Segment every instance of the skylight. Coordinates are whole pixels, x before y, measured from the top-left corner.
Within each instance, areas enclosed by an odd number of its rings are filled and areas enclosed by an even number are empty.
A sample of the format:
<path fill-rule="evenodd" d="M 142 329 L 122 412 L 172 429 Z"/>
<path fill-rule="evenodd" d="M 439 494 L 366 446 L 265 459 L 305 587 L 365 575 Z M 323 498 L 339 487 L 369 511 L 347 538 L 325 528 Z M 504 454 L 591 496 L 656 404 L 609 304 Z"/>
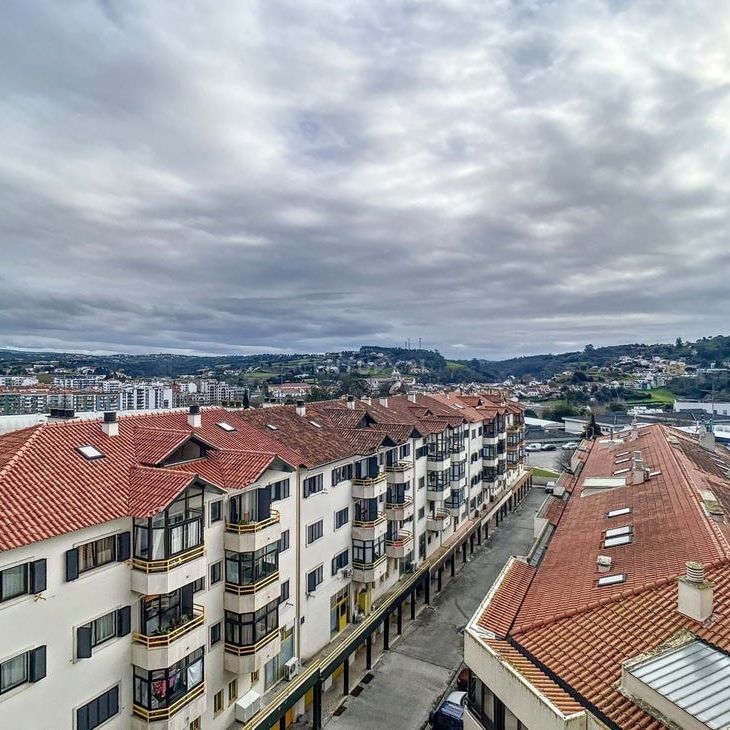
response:
<path fill-rule="evenodd" d="M 615 537 L 606 538 L 604 541 L 604 548 L 619 546 L 632 543 L 632 535 L 628 534 Z"/>
<path fill-rule="evenodd" d="M 230 424 L 226 422 L 220 422 L 216 424 L 225 431 L 229 432 L 236 431 L 236 428 Z"/>
<path fill-rule="evenodd" d="M 632 533 L 632 526 L 621 526 L 623 527 L 614 528 L 607 530 L 605 534 L 606 538 L 611 538 L 616 537 L 622 535 L 627 535 Z"/>
<path fill-rule="evenodd" d="M 309 420 L 310 424 L 317 428 L 322 428 L 321 424 L 313 420 Z"/>
<path fill-rule="evenodd" d="M 624 458 L 618 459 L 614 462 L 617 464 L 625 463 L 631 461 L 631 457 L 626 457 Z"/>
<path fill-rule="evenodd" d="M 619 508 L 611 510 L 607 513 L 607 517 L 610 518 L 624 515 L 629 514 L 633 511 L 631 507 L 622 507 L 624 508 Z"/>
<path fill-rule="evenodd" d="M 280 430 L 275 425 L 271 424 L 266 424 L 267 428 L 274 431 Z"/>
<path fill-rule="evenodd" d="M 620 573 L 621 574 L 616 574 L 602 577 L 598 579 L 598 586 L 609 586 L 625 582 L 626 578 L 626 574 Z"/>
<path fill-rule="evenodd" d="M 83 445 L 78 447 L 77 446 L 77 451 L 88 460 L 93 460 L 103 458 L 104 454 L 95 447 L 91 445 Z"/>
<path fill-rule="evenodd" d="M 630 468 L 626 467 L 628 468 L 624 468 L 614 471 L 613 474 L 615 475 L 619 475 L 627 473 L 630 471 Z"/>
<path fill-rule="evenodd" d="M 661 475 L 661 470 L 653 470 L 655 471 L 650 471 L 649 474 L 650 477 L 653 477 Z"/>
<path fill-rule="evenodd" d="M 631 453 L 628 451 L 624 451 L 616 454 L 614 455 L 617 457 L 621 457 L 629 455 Z"/>

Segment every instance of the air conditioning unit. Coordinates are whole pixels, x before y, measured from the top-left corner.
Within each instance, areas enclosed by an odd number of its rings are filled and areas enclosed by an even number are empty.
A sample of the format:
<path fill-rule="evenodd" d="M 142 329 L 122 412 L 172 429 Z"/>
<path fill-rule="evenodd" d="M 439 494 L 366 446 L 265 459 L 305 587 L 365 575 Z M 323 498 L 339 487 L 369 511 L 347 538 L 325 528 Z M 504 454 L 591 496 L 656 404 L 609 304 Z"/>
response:
<path fill-rule="evenodd" d="M 235 704 L 235 719 L 240 722 L 247 722 L 261 709 L 261 696 L 252 689 L 239 699 Z"/>
<path fill-rule="evenodd" d="M 353 573 L 353 572 L 352 568 L 347 567 L 342 569 L 341 573 L 343 577 L 348 578 L 352 577 Z"/>
<path fill-rule="evenodd" d="M 298 657 L 293 657 L 284 663 L 284 677 L 286 681 L 291 681 L 298 673 L 299 666 L 299 662 Z"/>

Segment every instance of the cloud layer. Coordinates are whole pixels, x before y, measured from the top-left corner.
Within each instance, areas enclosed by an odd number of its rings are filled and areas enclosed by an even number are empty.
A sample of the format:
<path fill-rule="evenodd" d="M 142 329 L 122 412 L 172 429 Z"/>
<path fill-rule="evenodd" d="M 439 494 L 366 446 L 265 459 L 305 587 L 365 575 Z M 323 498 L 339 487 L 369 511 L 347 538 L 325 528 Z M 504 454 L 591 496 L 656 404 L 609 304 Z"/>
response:
<path fill-rule="evenodd" d="M 713 2 L 495 0 L 334 2 L 309 0 L 196 3 L 130 2 L 26 3 L 6 2 L 0 22 L 0 346 L 109 351 L 317 351 L 371 344 L 400 344 L 407 336 L 457 356 L 497 357 L 615 342 L 668 340 L 727 331 L 730 259 L 730 23 Z"/>

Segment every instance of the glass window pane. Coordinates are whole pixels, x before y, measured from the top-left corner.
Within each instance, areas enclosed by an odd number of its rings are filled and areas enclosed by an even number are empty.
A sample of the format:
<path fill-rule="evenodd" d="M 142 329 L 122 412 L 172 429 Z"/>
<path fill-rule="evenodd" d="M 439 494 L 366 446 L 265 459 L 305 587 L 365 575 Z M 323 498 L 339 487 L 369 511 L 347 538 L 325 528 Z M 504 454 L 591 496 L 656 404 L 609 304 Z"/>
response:
<path fill-rule="evenodd" d="M 26 593 L 27 589 L 27 565 L 23 564 L 15 567 L 4 570 L 0 575 L 0 596 L 3 600 L 7 600 L 16 596 Z"/>
<path fill-rule="evenodd" d="M 5 692 L 27 681 L 27 654 L 22 654 L 5 662 L 0 665 L 0 692 Z"/>

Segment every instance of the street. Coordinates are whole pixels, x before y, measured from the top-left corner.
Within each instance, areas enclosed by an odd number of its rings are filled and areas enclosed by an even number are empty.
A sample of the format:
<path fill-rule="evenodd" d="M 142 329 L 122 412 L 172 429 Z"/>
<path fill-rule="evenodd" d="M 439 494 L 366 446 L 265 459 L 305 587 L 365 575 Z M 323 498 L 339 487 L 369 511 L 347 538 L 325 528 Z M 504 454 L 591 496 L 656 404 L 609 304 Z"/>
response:
<path fill-rule="evenodd" d="M 369 683 L 358 685 L 357 696 L 351 695 L 344 699 L 339 715 L 330 719 L 327 725 L 338 730 L 420 730 L 426 722 L 431 708 L 447 689 L 463 659 L 463 629 L 510 555 L 525 555 L 533 541 L 533 516 L 547 495 L 538 487 L 527 494 L 521 505 L 505 519 L 486 544 L 476 550 L 471 559 L 441 593 L 432 599 L 432 605 L 425 607 L 415 620 L 405 626 L 403 636 L 378 662 L 372 672 L 374 676 Z"/>

